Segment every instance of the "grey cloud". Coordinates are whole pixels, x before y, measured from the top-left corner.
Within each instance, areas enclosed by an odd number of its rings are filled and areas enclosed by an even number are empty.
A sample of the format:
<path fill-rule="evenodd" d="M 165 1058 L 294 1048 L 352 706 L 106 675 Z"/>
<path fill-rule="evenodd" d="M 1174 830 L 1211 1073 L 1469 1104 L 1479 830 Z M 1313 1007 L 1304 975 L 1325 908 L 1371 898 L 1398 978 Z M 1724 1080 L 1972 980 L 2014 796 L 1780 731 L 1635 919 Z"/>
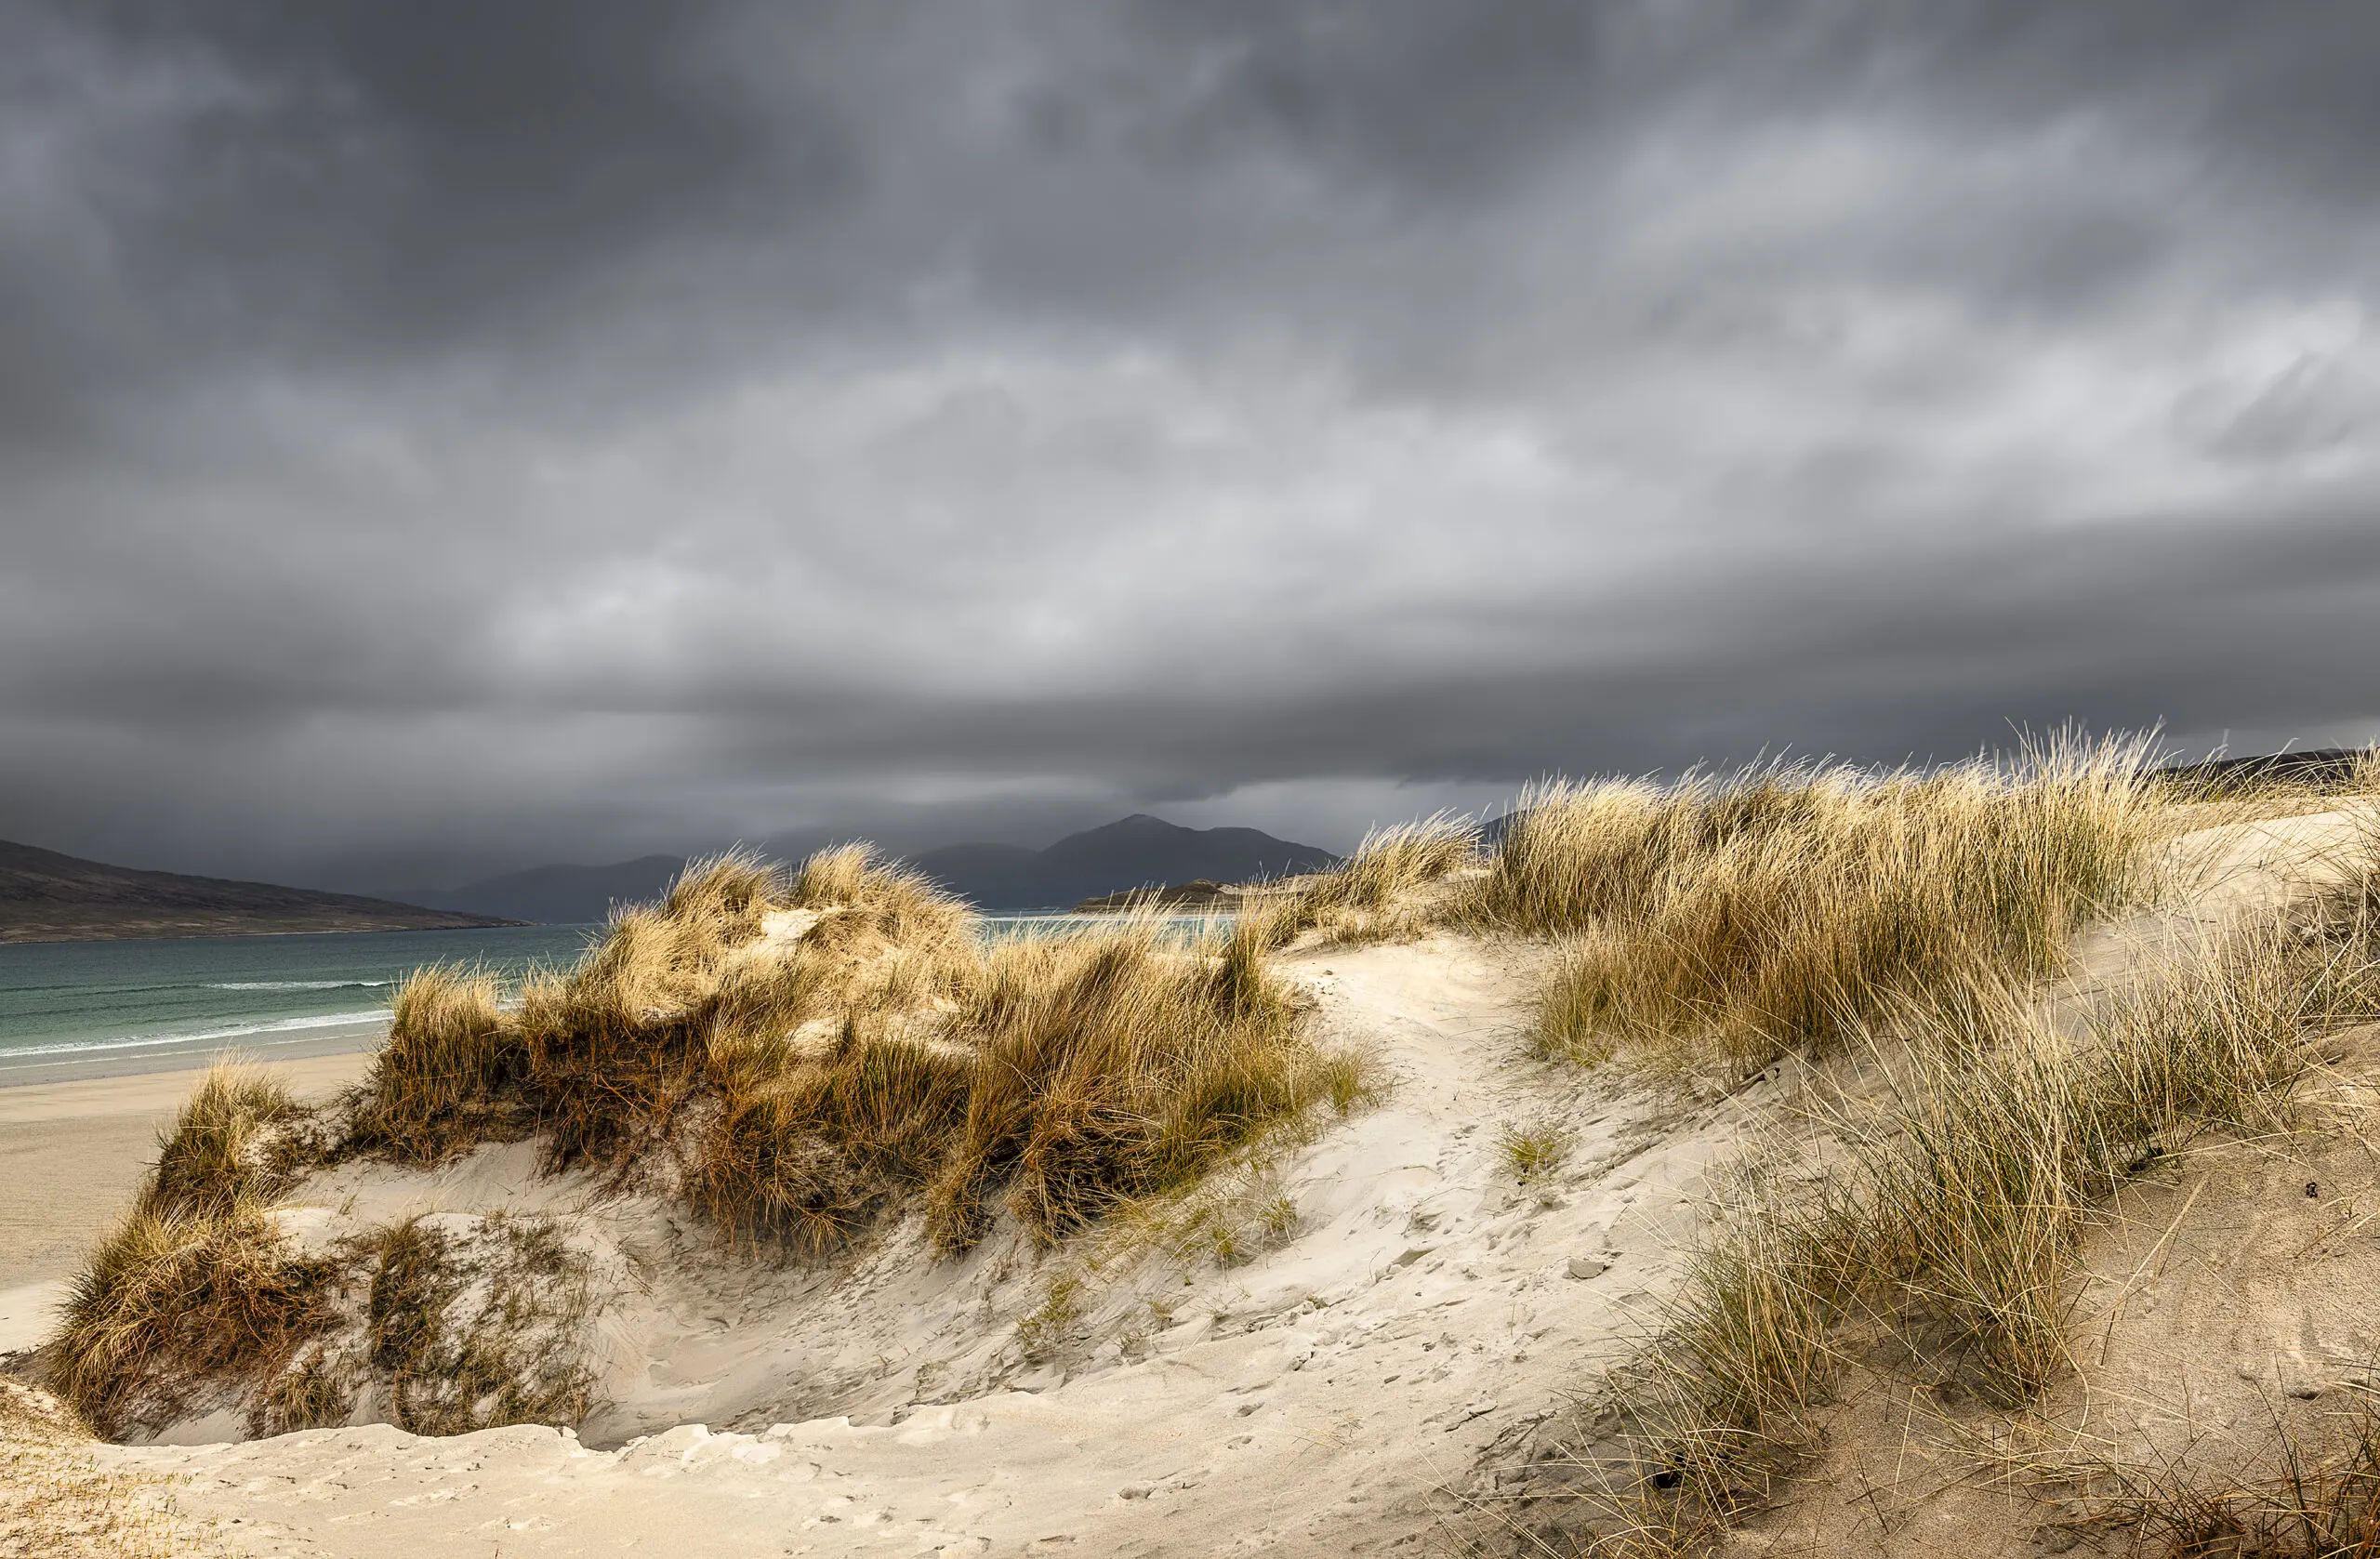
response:
<path fill-rule="evenodd" d="M 1134 806 L 1281 805 L 1347 841 L 1386 797 L 1485 796 L 1553 769 L 1669 767 L 1790 747 L 1888 760 L 1956 754 L 2068 718 L 2248 741 L 2369 734 L 2380 369 L 2369 8 L 2162 6 L 1196 3 L 629 7 L 21 6 L 0 26 L 0 835 L 158 864 L 393 884 L 427 874 L 866 827 L 917 845 L 982 830 L 1031 840 Z"/>

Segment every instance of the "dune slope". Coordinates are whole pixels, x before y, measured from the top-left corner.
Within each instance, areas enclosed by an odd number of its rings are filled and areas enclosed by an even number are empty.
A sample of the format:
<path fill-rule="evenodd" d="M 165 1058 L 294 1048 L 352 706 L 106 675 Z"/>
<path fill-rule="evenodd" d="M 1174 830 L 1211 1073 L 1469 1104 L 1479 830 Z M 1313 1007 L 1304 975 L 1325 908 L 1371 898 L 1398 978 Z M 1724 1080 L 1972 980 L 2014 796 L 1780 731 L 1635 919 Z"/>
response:
<path fill-rule="evenodd" d="M 1499 1435 L 1554 1410 L 1582 1355 L 1623 1334 L 1664 1284 L 1708 1167 L 1763 1098 L 1759 1088 L 1679 1116 L 1675 1103 L 1524 1056 L 1514 956 L 1447 938 L 1418 946 L 1298 953 L 1284 965 L 1320 997 L 1319 1024 L 1369 1041 L 1395 1086 L 1382 1103 L 1220 1195 L 1295 1205 L 1294 1226 L 1255 1255 L 1220 1260 L 1211 1235 L 1111 1236 L 1104 1259 L 1036 1254 L 1012 1237 L 944 1264 L 922 1261 L 914 1227 L 898 1229 L 848 1267 L 815 1273 L 701 1262 L 664 1215 L 563 1181 L 531 1182 L 517 1150 L 489 1150 L 440 1174 L 323 1182 L 309 1200 L 373 1197 L 377 1210 L 550 1208 L 601 1227 L 646 1278 L 602 1319 L 615 1351 L 585 1435 L 522 1426 L 434 1441 L 382 1426 L 311 1431 L 263 1442 L 113 1449 L 124 1465 L 191 1476 L 186 1507 L 241 1523 L 258 1551 L 395 1555 L 500 1538 L 507 1553 L 622 1552 L 667 1540 L 676 1552 L 1208 1553 L 1395 1540 L 1462 1510 L 1443 1495 Z M 1508 1129 L 1540 1120 L 1572 1124 L 1565 1166 L 1523 1184 L 1501 1143 Z M 1074 1315 L 1040 1346 L 1032 1321 L 1072 1277 Z"/>

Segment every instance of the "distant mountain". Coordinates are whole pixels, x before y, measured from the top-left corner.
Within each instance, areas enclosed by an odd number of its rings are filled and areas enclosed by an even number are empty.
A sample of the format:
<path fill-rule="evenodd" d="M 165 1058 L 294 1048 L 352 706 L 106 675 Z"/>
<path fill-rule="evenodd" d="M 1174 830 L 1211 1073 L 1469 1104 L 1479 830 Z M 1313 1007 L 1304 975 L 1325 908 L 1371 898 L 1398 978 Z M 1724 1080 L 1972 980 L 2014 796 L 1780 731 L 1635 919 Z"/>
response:
<path fill-rule="evenodd" d="M 983 908 L 1064 908 L 1084 900 L 1137 888 L 1184 883 L 1201 879 L 1215 882 L 1235 882 L 1322 869 L 1335 864 L 1338 857 L 1319 848 L 1288 841 L 1250 828 L 1191 829 L 1142 813 L 1070 836 L 1041 851 L 1002 845 L 963 844 L 925 852 L 912 858 L 911 865 Z"/>
<path fill-rule="evenodd" d="M 0 841 L 0 943 L 280 933 L 473 928 L 517 923 L 514 919 L 282 886 L 116 867 L 29 846 Z"/>
<path fill-rule="evenodd" d="M 2294 785 L 2319 791 L 2343 786 L 2355 779 L 2367 756 L 2363 749 L 2320 748 L 2286 751 L 2273 754 L 2170 762 L 2157 773 L 2167 780 L 2203 788 L 2208 794 L 2252 790 L 2259 787 Z"/>
<path fill-rule="evenodd" d="M 1246 828 L 1189 829 L 1141 814 L 1063 839 L 1044 851 L 1005 844 L 964 843 L 926 851 L 908 863 L 981 908 L 1065 908 L 1086 898 L 1136 888 L 1183 883 L 1198 879 L 1229 883 L 1317 869 L 1336 863 L 1330 852 Z M 434 907 L 551 924 L 602 922 L 614 905 L 658 899 L 685 864 L 681 856 L 651 855 L 608 866 L 549 865 L 492 878 L 449 890 L 407 890 L 403 899 Z"/>
<path fill-rule="evenodd" d="M 657 900 L 686 864 L 681 857 L 655 854 L 609 865 L 592 866 L 555 865 L 494 877 L 450 890 L 409 891 L 403 895 L 407 900 L 438 907 L 548 924 L 594 923 L 606 919 L 614 905 Z"/>

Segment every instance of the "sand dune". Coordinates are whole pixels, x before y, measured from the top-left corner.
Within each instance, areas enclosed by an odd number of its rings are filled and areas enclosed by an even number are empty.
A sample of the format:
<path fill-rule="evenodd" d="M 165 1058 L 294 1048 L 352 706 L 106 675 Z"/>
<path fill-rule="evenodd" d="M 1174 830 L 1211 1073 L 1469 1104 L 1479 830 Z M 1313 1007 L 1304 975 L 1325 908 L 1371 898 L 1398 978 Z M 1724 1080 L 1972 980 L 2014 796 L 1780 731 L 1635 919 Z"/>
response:
<path fill-rule="evenodd" d="M 203 1402 L 150 1445 L 96 1447 L 99 1466 L 179 1480 L 179 1507 L 236 1552 L 321 1555 L 689 1553 L 1176 1554 L 1424 1552 L 1465 1542 L 1534 1552 L 1523 1532 L 1559 1509 L 1594 1423 L 1577 1394 L 1650 1335 L 1723 1174 L 1746 1143 L 1812 1132 L 1810 1103 L 1858 1096 L 1864 1063 L 1786 1061 L 1734 1086 L 1532 1059 L 1526 1003 L 1552 952 L 1539 945 L 1437 934 L 1402 945 L 1291 950 L 1278 968 L 1311 997 L 1316 1037 L 1366 1047 L 1391 1085 L 1375 1103 L 1215 1176 L 1186 1199 L 1046 1250 L 1007 1227 L 959 1259 L 934 1259 L 914 1217 L 826 1264 L 721 1259 L 717 1235 L 678 1205 L 572 1175 L 539 1177 L 528 1144 L 483 1146 L 432 1172 L 354 1162 L 308 1180 L 279 1212 L 284 1229 L 320 1249 L 364 1227 L 421 1214 L 465 1239 L 529 1217 L 559 1228 L 593 1274 L 594 1301 L 575 1320 L 599 1406 L 575 1431 L 523 1425 L 438 1439 L 394 1429 L 367 1403 L 348 1425 L 248 1441 L 240 1412 Z M 2074 1308 L 2072 1379 L 2018 1420 L 1905 1390 L 1851 1389 L 1831 1410 L 1837 1433 L 1805 1487 L 1720 1539 L 1728 1552 L 2022 1554 L 2097 1540 L 2107 1530 L 2056 1502 L 2043 1466 L 2149 1465 L 2221 1442 L 2251 1473 L 2256 1434 L 2286 1420 L 2308 1429 L 2373 1368 L 2366 1297 L 2380 1275 L 2380 1174 L 2360 1137 L 2380 1054 L 2357 1033 L 2334 1039 L 2306 1090 L 2307 1130 L 2296 1137 L 2213 1143 L 2138 1178 L 2087 1241 Z M 2355 808 L 2258 821 L 2209 813 L 2168 847 L 2176 896 L 2086 939 L 2052 1004 L 2084 1002 L 2138 960 L 2323 882 L 2366 818 Z M 21 1099 L 9 1124 L 115 1114 L 148 1130 L 166 1085 L 136 1079 Z M 1556 1168 L 1525 1179 L 1508 1143 L 1540 1127 L 1565 1150 Z"/>
<path fill-rule="evenodd" d="M 245 1523 L 262 1551 L 405 1554 L 501 1535 L 507 1552 L 619 1552 L 700 1529 L 714 1552 L 1212 1552 L 1393 1539 L 1434 1525 L 1485 1446 L 1550 1410 L 1583 1356 L 1628 1331 L 1665 1283 L 1708 1165 L 1765 1098 L 1761 1089 L 1696 1111 L 1524 1056 L 1513 956 L 1443 939 L 1421 945 L 1301 954 L 1289 966 L 1322 997 L 1322 1023 L 1371 1043 L 1396 1083 L 1387 1101 L 1271 1168 L 1263 1189 L 1296 1204 L 1289 1238 L 1242 1262 L 1110 1239 L 1108 1251 L 1042 1255 L 1010 1238 L 951 1263 L 926 1261 L 912 1228 L 896 1231 L 853 1266 L 817 1273 L 720 1265 L 705 1235 L 637 1200 L 603 1201 L 588 1184 L 532 1178 L 524 1149 L 485 1149 L 438 1175 L 330 1175 L 289 1216 L 299 1226 L 353 1195 L 352 1218 L 539 1207 L 581 1221 L 647 1277 L 602 1318 L 614 1350 L 600 1394 L 610 1404 L 577 1434 L 522 1427 L 430 1442 L 384 1427 L 314 1431 L 260 1443 L 113 1451 L 126 1465 L 192 1475 L 191 1510 Z M 1541 1119 L 1577 1123 L 1568 1167 L 1525 1187 L 1498 1144 L 1503 1128 Z M 1015 1329 L 1067 1275 L 1081 1278 L 1080 1315 L 1051 1358 L 1027 1358 Z M 179 1438 L 237 1431 L 230 1417 L 180 1426 Z"/>

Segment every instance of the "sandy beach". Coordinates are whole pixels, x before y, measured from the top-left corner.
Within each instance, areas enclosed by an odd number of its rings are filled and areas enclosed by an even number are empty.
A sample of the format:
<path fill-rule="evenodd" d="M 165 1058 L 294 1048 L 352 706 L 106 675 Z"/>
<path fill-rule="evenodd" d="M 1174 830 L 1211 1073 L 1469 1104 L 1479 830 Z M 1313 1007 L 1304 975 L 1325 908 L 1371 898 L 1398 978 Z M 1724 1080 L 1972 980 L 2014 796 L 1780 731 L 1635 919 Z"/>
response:
<path fill-rule="evenodd" d="M 0 1087 L 0 1182 L 8 1188 L 0 1201 L 0 1354 L 31 1347 L 46 1329 L 54 1304 L 91 1243 L 131 1203 L 142 1173 L 154 1156 L 159 1130 L 167 1126 L 205 1068 L 197 1066 L 146 1074 Z M 275 1063 L 275 1067 L 308 1099 L 323 1097 L 360 1077 L 366 1058 L 362 1050 Z"/>

